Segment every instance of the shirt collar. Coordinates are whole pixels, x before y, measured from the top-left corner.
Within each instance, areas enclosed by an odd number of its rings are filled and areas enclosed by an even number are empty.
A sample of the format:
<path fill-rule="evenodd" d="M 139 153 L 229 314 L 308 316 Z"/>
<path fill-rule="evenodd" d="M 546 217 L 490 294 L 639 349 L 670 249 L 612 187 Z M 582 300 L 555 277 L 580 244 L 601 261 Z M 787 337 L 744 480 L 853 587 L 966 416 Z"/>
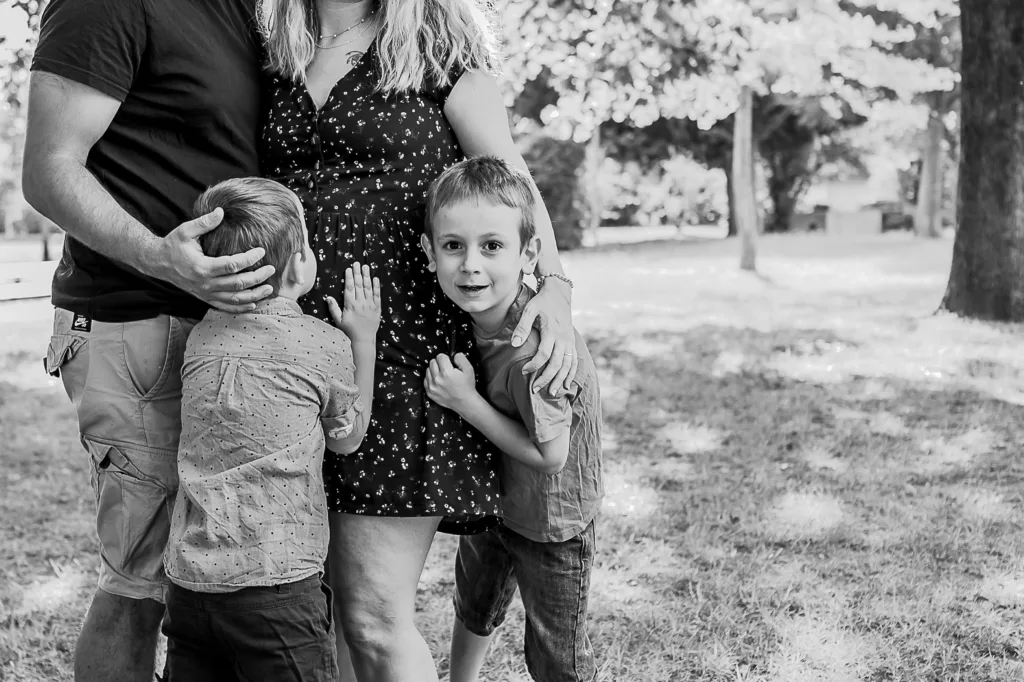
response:
<path fill-rule="evenodd" d="M 259 314 L 276 315 L 288 317 L 301 316 L 303 313 L 297 301 L 279 296 L 274 296 L 267 299 L 257 302 L 252 314 Z"/>

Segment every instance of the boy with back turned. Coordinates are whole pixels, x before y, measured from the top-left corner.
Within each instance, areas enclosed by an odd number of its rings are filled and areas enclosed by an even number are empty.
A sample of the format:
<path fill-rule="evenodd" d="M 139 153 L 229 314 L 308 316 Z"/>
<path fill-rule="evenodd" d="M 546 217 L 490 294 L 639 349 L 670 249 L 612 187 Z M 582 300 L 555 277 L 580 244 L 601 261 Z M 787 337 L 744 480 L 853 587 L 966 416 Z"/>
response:
<path fill-rule="evenodd" d="M 255 177 L 225 181 L 207 190 L 196 203 L 197 215 L 221 208 L 225 214 L 221 227 L 201 238 L 204 252 L 213 256 L 259 247 L 278 274 L 270 280 L 275 295 L 245 313 L 211 311 L 195 326 L 187 342 L 182 371 L 182 430 L 178 455 L 179 487 L 163 565 L 171 583 L 167 597 L 168 663 L 172 682 L 213 682 L 260 679 L 299 682 L 338 678 L 338 668 L 329 589 L 321 582 L 330 529 L 321 470 L 324 457 L 343 456 L 357 449 L 365 433 L 372 397 L 376 334 L 380 319 L 380 283 L 357 264 L 347 270 L 343 313 L 332 298 L 327 302 L 337 328 L 302 313 L 296 300 L 312 288 L 317 272 L 316 258 L 309 248 L 302 206 L 292 192 L 276 182 Z"/>

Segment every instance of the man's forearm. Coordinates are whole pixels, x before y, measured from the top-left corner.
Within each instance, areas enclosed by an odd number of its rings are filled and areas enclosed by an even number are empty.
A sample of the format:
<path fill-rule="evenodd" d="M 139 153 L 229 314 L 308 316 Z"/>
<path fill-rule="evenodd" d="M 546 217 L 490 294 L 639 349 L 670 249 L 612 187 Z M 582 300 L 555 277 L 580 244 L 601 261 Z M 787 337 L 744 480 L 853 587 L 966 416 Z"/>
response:
<path fill-rule="evenodd" d="M 38 160 L 25 159 L 24 191 L 26 198 L 32 206 L 63 229 L 66 233 L 95 251 L 148 275 L 160 277 L 162 263 L 158 254 L 162 241 L 123 209 L 79 159 L 54 155 Z"/>

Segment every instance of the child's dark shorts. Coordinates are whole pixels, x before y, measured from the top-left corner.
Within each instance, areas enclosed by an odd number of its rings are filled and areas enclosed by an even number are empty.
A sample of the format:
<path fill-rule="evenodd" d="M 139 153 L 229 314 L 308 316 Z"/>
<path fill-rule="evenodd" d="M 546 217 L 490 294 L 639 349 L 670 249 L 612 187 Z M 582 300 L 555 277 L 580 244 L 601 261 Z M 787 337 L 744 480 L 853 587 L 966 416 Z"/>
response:
<path fill-rule="evenodd" d="M 537 682 L 589 682 L 597 677 L 592 647 L 586 629 L 589 587 L 595 548 L 595 526 L 593 521 L 578 535 L 561 543 L 543 543 L 528 539 L 510 530 L 503 525 L 479 534 L 461 537 L 456 563 L 454 604 L 456 616 L 468 631 L 479 636 L 488 637 L 503 621 L 518 585 L 526 614 L 525 653 L 527 668 Z"/>
<path fill-rule="evenodd" d="M 169 679 L 173 682 L 221 682 L 267 680 L 278 682 L 334 682 L 339 676 L 330 590 L 317 575 L 296 582 L 277 586 L 252 587 L 226 593 L 203 593 L 191 591 L 172 584 L 168 591 L 163 632 L 168 638 L 168 661 Z"/>

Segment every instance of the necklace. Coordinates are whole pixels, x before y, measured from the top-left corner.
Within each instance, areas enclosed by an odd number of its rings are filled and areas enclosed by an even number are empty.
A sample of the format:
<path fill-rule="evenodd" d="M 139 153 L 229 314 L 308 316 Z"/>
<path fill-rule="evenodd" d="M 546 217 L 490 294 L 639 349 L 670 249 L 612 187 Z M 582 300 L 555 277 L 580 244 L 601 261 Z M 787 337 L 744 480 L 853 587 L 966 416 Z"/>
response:
<path fill-rule="evenodd" d="M 355 37 L 347 41 L 334 45 L 322 45 L 317 43 L 316 48 L 324 50 L 336 49 L 343 46 L 348 45 L 360 39 L 373 25 L 372 23 L 368 23 Z M 363 20 L 372 16 L 372 12 Z"/>
<path fill-rule="evenodd" d="M 337 33 L 329 35 L 319 34 L 317 43 L 327 40 L 332 40 L 343 35 L 348 32 L 356 28 L 365 22 L 373 16 L 374 13 L 371 9 L 361 20 Z"/>

